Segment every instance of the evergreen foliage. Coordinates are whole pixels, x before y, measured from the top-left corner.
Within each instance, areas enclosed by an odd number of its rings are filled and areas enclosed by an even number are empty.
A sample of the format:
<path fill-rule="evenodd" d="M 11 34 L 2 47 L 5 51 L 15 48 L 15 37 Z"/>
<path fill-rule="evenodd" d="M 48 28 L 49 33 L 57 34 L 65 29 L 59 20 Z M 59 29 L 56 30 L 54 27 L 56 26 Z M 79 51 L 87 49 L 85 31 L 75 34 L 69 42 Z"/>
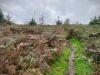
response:
<path fill-rule="evenodd" d="M 93 17 L 89 23 L 89 25 L 100 25 L 100 16 L 98 17 L 95 16 L 94 19 Z"/>
<path fill-rule="evenodd" d="M 7 14 L 5 18 L 4 16 L 1 9 L 0 10 L 0 23 L 2 24 L 6 24 L 10 25 L 14 23 L 13 22 L 11 19 L 13 18 L 8 14 L 8 16 Z"/>
<path fill-rule="evenodd" d="M 36 21 L 32 18 L 30 22 L 29 23 L 30 27 L 31 26 L 37 25 Z"/>
<path fill-rule="evenodd" d="M 3 23 L 4 21 L 4 16 L 1 10 L 0 11 L 0 23 Z"/>
<path fill-rule="evenodd" d="M 56 20 L 56 25 L 62 25 L 62 21 L 60 19 L 59 21 L 59 16 L 57 22 Z"/>

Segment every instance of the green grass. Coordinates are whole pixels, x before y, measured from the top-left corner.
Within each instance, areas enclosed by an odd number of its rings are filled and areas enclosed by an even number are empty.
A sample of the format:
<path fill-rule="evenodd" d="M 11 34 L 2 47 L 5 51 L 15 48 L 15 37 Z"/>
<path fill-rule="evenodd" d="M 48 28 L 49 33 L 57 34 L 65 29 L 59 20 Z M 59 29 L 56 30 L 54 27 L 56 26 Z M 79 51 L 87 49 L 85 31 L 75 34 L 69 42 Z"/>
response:
<path fill-rule="evenodd" d="M 66 71 L 68 63 L 67 64 L 68 58 L 68 57 L 70 53 L 69 47 L 66 47 L 62 55 L 57 58 L 58 59 L 52 62 L 51 63 L 50 67 L 51 65 L 51 73 L 50 74 L 48 73 L 44 74 L 47 75 L 64 75 Z"/>
<path fill-rule="evenodd" d="M 87 62 L 87 60 L 82 58 L 82 56 L 84 56 L 83 52 L 82 54 L 83 47 L 80 41 L 76 38 L 72 38 L 71 37 L 70 42 L 72 42 L 75 52 L 75 58 L 74 63 L 75 75 L 90 75 L 91 71 L 91 67 Z"/>
<path fill-rule="evenodd" d="M 91 67 L 87 62 L 87 60 L 83 59 L 82 56 L 86 55 L 82 53 L 83 47 L 80 41 L 76 38 L 72 38 L 71 37 L 70 42 L 72 42 L 73 48 L 74 46 L 75 54 L 74 67 L 75 71 L 75 75 L 90 75 L 91 71 Z M 61 56 L 57 57 L 57 60 L 53 61 L 50 63 L 51 69 L 51 73 L 45 73 L 45 75 L 64 75 L 66 71 L 68 65 L 68 61 L 67 63 L 70 52 L 69 47 L 66 47 L 66 48 Z"/>

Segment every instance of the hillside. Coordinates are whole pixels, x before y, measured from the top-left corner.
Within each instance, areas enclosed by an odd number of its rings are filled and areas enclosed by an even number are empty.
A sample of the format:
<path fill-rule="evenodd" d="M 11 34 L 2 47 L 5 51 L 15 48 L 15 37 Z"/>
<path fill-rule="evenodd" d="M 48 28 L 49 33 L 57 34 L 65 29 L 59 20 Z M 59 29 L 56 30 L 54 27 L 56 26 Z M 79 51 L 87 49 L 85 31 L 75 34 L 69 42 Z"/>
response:
<path fill-rule="evenodd" d="M 100 32 L 100 26 L 92 25 L 94 26 L 88 25 L 61 25 L 57 26 L 53 25 L 38 25 L 34 26 L 20 25 L 1 25 L 0 30 L 0 71 L 0 75 L 100 75 Z"/>

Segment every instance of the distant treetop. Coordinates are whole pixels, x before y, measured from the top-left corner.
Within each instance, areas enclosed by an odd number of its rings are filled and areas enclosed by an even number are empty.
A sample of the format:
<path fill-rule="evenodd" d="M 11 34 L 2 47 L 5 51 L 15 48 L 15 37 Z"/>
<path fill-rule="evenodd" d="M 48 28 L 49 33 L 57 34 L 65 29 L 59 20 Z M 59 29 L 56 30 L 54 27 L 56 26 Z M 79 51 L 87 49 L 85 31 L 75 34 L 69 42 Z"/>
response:
<path fill-rule="evenodd" d="M 96 17 L 95 15 L 94 19 L 93 17 L 89 23 L 89 25 L 100 25 L 100 14 L 99 17 Z"/>

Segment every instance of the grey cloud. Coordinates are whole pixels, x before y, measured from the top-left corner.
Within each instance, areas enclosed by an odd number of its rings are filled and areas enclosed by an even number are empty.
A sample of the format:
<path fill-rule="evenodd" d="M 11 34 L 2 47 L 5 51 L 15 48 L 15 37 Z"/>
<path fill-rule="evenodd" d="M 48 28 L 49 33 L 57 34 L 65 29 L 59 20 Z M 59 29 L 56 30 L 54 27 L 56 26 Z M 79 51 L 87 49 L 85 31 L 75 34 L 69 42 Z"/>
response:
<path fill-rule="evenodd" d="M 32 14 L 33 14 L 34 17 L 34 10 L 35 12 L 35 18 L 38 23 L 38 19 L 42 13 L 45 17 L 45 23 L 54 24 L 55 22 L 55 18 L 56 20 L 59 15 L 60 17 L 60 19 L 63 20 L 67 18 L 71 18 L 69 19 L 73 22 L 71 23 L 78 21 L 82 23 L 83 23 L 87 24 L 92 17 L 100 15 L 100 0 L 62 0 L 64 1 L 60 0 L 0 0 L 0 7 L 4 13 L 5 14 L 9 13 L 8 12 L 13 16 L 14 16 L 15 19 L 17 23 L 22 23 L 26 21 L 26 20 L 29 21 L 29 20 L 32 16 Z M 30 14 L 28 16 L 28 11 Z M 33 13 L 31 14 L 30 11 L 31 12 Z"/>

